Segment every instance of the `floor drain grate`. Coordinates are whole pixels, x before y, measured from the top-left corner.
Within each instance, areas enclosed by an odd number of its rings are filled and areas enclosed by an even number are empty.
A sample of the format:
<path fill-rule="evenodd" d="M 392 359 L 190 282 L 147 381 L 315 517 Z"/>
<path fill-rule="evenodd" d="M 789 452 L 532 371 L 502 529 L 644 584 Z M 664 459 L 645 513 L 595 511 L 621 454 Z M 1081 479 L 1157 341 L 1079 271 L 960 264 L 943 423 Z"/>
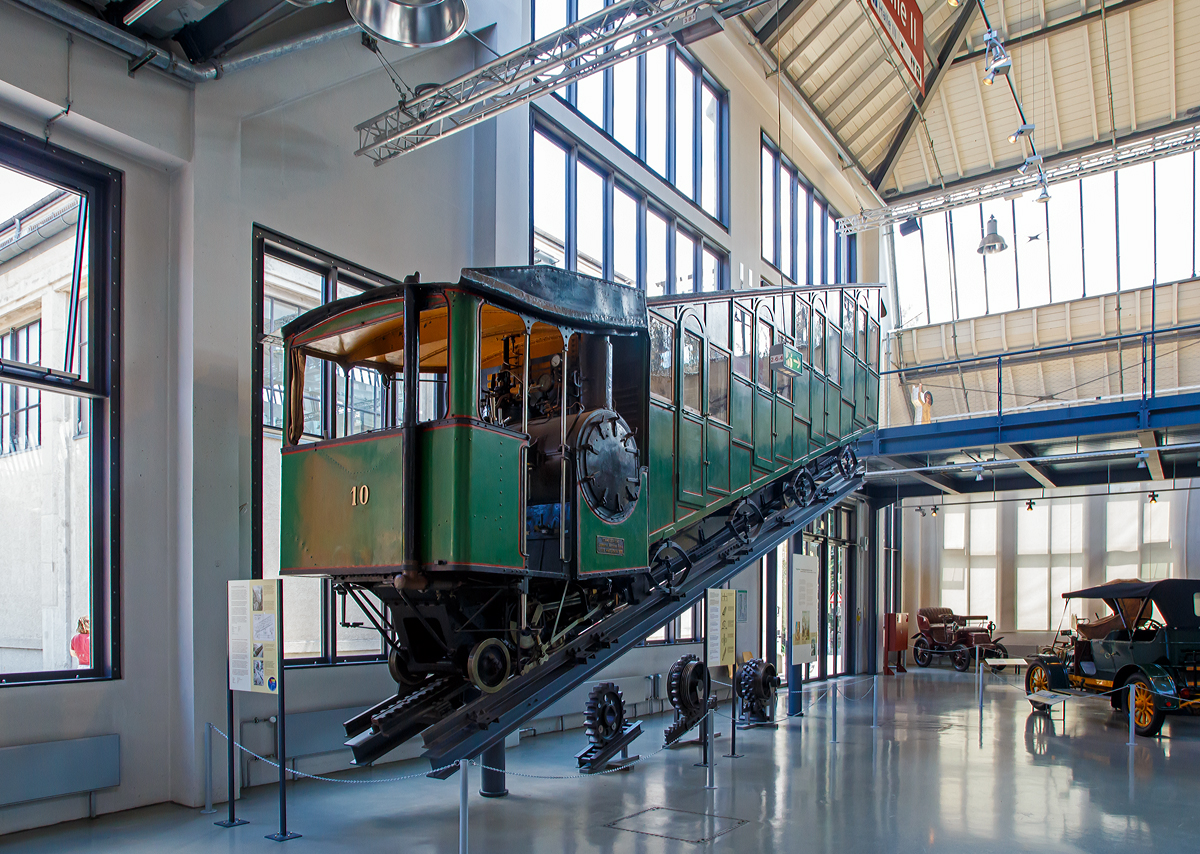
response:
<path fill-rule="evenodd" d="M 606 827 L 669 839 L 700 844 L 710 842 L 749 822 L 737 818 L 658 807 L 653 807 L 608 823 Z"/>

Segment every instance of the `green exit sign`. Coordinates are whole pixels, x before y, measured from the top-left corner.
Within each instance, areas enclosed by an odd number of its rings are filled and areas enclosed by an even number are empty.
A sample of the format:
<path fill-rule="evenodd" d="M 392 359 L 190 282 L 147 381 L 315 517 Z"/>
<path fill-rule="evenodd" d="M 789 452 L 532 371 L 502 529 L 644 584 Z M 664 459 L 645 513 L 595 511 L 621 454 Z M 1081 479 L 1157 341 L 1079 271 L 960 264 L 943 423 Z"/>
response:
<path fill-rule="evenodd" d="M 801 374 L 803 366 L 803 362 L 801 354 L 797 349 L 785 343 L 781 343 L 773 346 L 770 351 L 770 363 L 771 369 L 790 377 L 795 377 Z"/>

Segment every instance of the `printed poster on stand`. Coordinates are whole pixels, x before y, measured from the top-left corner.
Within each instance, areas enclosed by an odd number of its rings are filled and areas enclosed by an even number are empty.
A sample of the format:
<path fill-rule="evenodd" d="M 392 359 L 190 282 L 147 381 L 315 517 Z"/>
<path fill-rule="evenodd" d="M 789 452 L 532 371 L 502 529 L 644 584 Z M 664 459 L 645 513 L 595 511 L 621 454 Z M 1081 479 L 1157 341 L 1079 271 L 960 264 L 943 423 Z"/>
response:
<path fill-rule="evenodd" d="M 818 594 L 820 565 L 817 556 L 794 554 L 791 561 L 793 573 L 791 580 L 792 603 L 791 616 L 792 623 L 790 663 L 797 666 L 817 661 L 818 653 L 819 598 Z"/>
<path fill-rule="evenodd" d="M 282 650 L 279 642 L 281 623 L 280 616 L 281 580 L 258 579 L 247 581 L 228 581 L 228 645 L 230 660 L 229 686 L 231 690 L 256 693 L 277 694 Z"/>

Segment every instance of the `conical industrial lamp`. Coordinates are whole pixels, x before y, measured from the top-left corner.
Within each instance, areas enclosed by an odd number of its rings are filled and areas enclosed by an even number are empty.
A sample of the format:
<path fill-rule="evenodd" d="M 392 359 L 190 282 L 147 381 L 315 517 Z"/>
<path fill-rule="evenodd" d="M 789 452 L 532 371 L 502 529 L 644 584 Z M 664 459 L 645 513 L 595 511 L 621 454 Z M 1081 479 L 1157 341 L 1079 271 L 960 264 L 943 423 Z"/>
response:
<path fill-rule="evenodd" d="M 980 254 L 989 255 L 998 253 L 1003 251 L 1007 248 L 1007 244 L 998 232 L 998 224 L 995 216 L 990 216 L 986 226 L 986 232 L 978 247 L 977 252 Z"/>
<path fill-rule="evenodd" d="M 351 17 L 368 33 L 384 41 L 408 47 L 420 47 L 444 44 L 459 36 L 466 29 L 468 13 L 465 0 L 412 0 L 406 3 L 395 0 L 346 0 Z"/>

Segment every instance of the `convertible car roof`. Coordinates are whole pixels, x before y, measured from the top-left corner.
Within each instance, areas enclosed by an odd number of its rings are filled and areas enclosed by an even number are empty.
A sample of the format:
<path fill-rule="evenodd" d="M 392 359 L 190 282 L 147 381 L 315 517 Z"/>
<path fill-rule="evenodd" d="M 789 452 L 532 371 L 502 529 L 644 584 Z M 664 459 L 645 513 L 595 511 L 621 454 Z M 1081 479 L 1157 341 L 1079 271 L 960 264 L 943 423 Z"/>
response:
<path fill-rule="evenodd" d="M 1171 627 L 1200 628 L 1200 579 L 1165 579 L 1156 581 L 1118 581 L 1062 594 L 1064 599 L 1080 598 L 1103 599 L 1111 605 L 1114 601 L 1127 599 L 1152 600 Z"/>

